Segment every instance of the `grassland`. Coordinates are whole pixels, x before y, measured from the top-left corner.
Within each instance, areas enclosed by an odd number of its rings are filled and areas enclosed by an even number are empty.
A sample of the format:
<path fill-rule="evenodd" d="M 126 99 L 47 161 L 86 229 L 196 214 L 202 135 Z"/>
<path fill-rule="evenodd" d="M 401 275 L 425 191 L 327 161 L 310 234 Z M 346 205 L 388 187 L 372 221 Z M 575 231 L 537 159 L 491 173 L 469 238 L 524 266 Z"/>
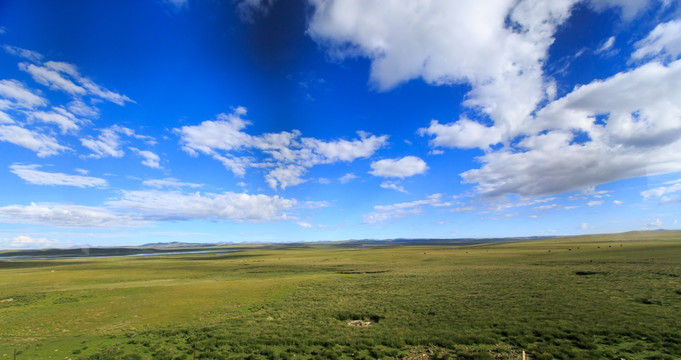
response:
<path fill-rule="evenodd" d="M 681 232 L 650 232 L 526 241 L 500 244 L 383 246 L 365 245 L 354 248 L 328 245 L 242 249 L 237 252 L 129 258 L 89 258 L 0 262 L 0 359 L 11 359 L 16 348 L 18 359 L 192 359 L 196 350 L 196 359 L 335 359 L 358 358 L 519 359 L 523 350 L 533 359 L 680 359 L 681 355 Z M 348 326 L 353 319 L 372 323 L 366 327 Z"/>

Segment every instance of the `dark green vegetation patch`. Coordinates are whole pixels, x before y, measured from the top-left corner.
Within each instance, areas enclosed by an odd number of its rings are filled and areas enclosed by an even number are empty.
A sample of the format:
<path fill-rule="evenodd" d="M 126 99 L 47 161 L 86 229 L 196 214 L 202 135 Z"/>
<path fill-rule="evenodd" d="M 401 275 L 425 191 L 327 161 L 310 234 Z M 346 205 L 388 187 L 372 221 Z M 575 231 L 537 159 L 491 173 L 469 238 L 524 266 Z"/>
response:
<path fill-rule="evenodd" d="M 681 357 L 681 277 L 681 234 L 674 232 L 568 238 L 482 245 L 419 245 L 382 247 L 371 244 L 354 248 L 331 246 L 302 246 L 276 249 L 256 248 L 229 253 L 179 255 L 158 257 L 37 261 L 33 268 L 28 261 L 2 263 L 0 276 L 0 359 L 10 359 L 16 347 L 19 359 L 190 359 L 255 359 L 391 359 L 520 359 L 524 350 L 530 359 L 676 359 Z"/>

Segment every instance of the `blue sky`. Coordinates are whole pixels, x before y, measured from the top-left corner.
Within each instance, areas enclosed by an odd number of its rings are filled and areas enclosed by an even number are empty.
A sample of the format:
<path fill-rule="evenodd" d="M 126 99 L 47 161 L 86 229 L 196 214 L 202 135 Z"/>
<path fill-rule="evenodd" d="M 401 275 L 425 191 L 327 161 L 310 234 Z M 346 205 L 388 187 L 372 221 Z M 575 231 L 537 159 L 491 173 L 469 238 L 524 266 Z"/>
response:
<path fill-rule="evenodd" d="M 681 4 L 677 1 L 614 0 L 372 1 L 183 0 L 70 2 L 7 0 L 0 7 L 0 249 L 144 244 L 152 242 L 273 242 L 359 239 L 488 237 L 561 235 L 681 228 Z"/>

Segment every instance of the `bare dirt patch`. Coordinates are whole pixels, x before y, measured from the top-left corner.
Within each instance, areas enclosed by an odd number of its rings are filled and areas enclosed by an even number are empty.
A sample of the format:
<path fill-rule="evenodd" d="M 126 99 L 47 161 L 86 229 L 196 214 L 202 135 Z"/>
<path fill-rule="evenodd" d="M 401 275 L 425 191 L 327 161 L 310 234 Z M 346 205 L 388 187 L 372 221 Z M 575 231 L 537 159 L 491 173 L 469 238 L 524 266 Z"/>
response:
<path fill-rule="evenodd" d="M 348 326 L 365 327 L 370 326 L 372 323 L 370 321 L 358 320 L 352 320 L 347 323 Z"/>

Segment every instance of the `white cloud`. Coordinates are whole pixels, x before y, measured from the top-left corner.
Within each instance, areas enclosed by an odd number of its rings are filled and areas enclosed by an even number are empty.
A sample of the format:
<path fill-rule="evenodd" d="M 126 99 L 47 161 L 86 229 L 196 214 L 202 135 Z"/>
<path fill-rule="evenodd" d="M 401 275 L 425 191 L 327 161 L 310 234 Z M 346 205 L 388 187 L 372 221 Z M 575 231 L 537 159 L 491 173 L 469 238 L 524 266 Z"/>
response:
<path fill-rule="evenodd" d="M 101 130 L 100 135 L 95 139 L 91 137 L 81 139 L 81 143 L 84 147 L 88 148 L 94 152 L 90 157 L 98 158 L 107 157 L 109 156 L 119 158 L 124 155 L 124 151 L 120 149 L 120 137 L 116 126 Z"/>
<path fill-rule="evenodd" d="M 220 161 L 224 166 L 237 176 L 242 177 L 245 175 L 247 167 L 251 166 L 252 161 L 250 158 L 244 157 L 222 156 L 214 153 L 213 158 Z"/>
<path fill-rule="evenodd" d="M 663 225 L 662 221 L 658 218 L 656 220 L 646 225 L 646 228 L 651 229 L 659 228 Z"/>
<path fill-rule="evenodd" d="M 594 200 L 595 201 L 591 201 L 587 202 L 587 206 L 591 207 L 596 206 L 602 205 L 603 203 L 603 201 L 599 200 L 598 201 Z"/>
<path fill-rule="evenodd" d="M 31 150 L 36 152 L 38 157 L 45 157 L 58 154 L 60 152 L 68 150 L 68 148 L 59 144 L 55 138 L 14 125 L 2 125 L 0 128 L 0 141 L 8 142 Z"/>
<path fill-rule="evenodd" d="M 641 59 L 646 57 L 659 55 L 663 57 L 670 57 L 675 60 L 681 52 L 681 20 L 674 20 L 669 22 L 657 25 L 646 38 L 636 43 L 637 50 L 632 55 L 632 59 Z"/>
<path fill-rule="evenodd" d="M 109 90 L 98 85 L 88 78 L 81 75 L 75 65 L 63 62 L 48 61 L 44 64 L 46 69 L 57 72 L 60 74 L 67 74 L 80 84 L 85 89 L 87 94 L 91 96 L 95 96 L 100 98 L 122 106 L 127 102 L 135 102 L 126 96 Z"/>
<path fill-rule="evenodd" d="M 77 69 L 73 64 L 62 62 L 49 61 L 38 65 L 26 63 L 19 63 L 19 69 L 30 74 L 35 81 L 52 89 L 63 91 L 75 97 L 88 96 L 94 96 L 123 106 L 125 102 L 133 102 L 131 99 L 124 95 L 105 89 L 88 78 L 81 75 Z"/>
<path fill-rule="evenodd" d="M 69 102 L 67 107 L 70 112 L 76 115 L 91 118 L 99 118 L 99 109 L 93 106 L 88 105 L 82 101 L 78 99 Z"/>
<path fill-rule="evenodd" d="M 481 2 L 472 0 L 455 2 L 439 1 L 347 1 L 313 0 L 314 12 L 307 32 L 315 41 L 327 46 L 331 54 L 340 58 L 362 56 L 371 59 L 371 82 L 380 90 L 387 90 L 409 80 L 419 78 L 433 85 L 467 83 L 473 86 L 465 105 L 481 109 L 490 116 L 498 127 L 497 132 L 512 136 L 517 133 L 519 124 L 528 117 L 545 96 L 542 66 L 556 29 L 569 15 L 574 0 L 552 1 L 528 1 L 502 0 Z"/>
<path fill-rule="evenodd" d="M 29 73 L 36 82 L 49 87 L 54 90 L 60 90 L 68 93 L 71 95 L 81 96 L 86 94 L 87 92 L 84 88 L 76 84 L 69 79 L 63 76 L 58 72 L 42 66 L 26 63 L 19 63 L 19 69 Z"/>
<path fill-rule="evenodd" d="M 370 157 L 380 148 L 387 144 L 387 136 L 377 136 L 358 131 L 359 139 L 351 140 L 342 139 L 327 141 L 314 138 L 303 137 L 300 131 L 296 130 L 262 134 L 257 136 L 251 135 L 243 131 L 251 123 L 243 118 L 248 111 L 242 107 L 238 107 L 230 114 L 219 114 L 216 121 L 205 121 L 198 125 L 179 128 L 173 131 L 179 135 L 183 150 L 192 156 L 203 154 L 209 155 L 220 162 L 237 176 L 244 176 L 248 168 L 270 169 L 265 178 L 270 187 L 274 189 L 297 185 L 306 181 L 302 177 L 310 167 L 322 164 L 331 164 L 337 162 L 350 162 L 357 159 Z M 260 151 L 259 157 L 255 149 Z"/>
<path fill-rule="evenodd" d="M 388 205 L 376 205 L 373 212 L 363 215 L 363 222 L 367 224 L 375 224 L 385 222 L 390 219 L 421 214 L 425 205 L 436 207 L 452 206 L 452 203 L 441 202 L 442 194 L 434 194 L 425 198 L 425 199 Z"/>
<path fill-rule="evenodd" d="M 72 114 L 64 109 L 59 107 L 53 107 L 51 111 L 33 111 L 28 113 L 29 119 L 39 121 L 45 123 L 51 123 L 57 125 L 60 129 L 62 134 L 71 133 L 75 132 L 80 129 L 79 125 L 80 121 Z"/>
<path fill-rule="evenodd" d="M 471 206 L 459 206 L 459 207 L 452 209 L 451 212 L 459 213 L 475 211 L 476 209 L 475 207 Z"/>
<path fill-rule="evenodd" d="M 390 181 L 385 181 L 380 184 L 380 186 L 381 188 L 390 189 L 405 193 L 407 193 L 407 191 L 400 185 L 394 182 Z"/>
<path fill-rule="evenodd" d="M 667 186 L 662 186 L 651 189 L 641 192 L 641 194 L 645 199 L 654 198 L 659 198 L 669 194 L 681 191 L 681 179 L 677 180 L 663 183 Z"/>
<path fill-rule="evenodd" d="M 404 178 L 419 174 L 423 174 L 428 168 L 424 160 L 414 156 L 407 156 L 399 159 L 385 159 L 374 162 L 370 165 L 372 169 L 369 173 L 375 176 Z"/>
<path fill-rule="evenodd" d="M 0 111 L 0 124 L 10 124 L 14 123 L 14 121 L 9 115 L 4 112 Z"/>
<path fill-rule="evenodd" d="M 161 168 L 159 163 L 160 161 L 160 157 L 154 153 L 150 151 L 146 150 L 140 150 L 133 147 L 128 148 L 133 151 L 138 155 L 143 158 L 142 164 L 151 168 L 159 169 Z"/>
<path fill-rule="evenodd" d="M 338 179 L 343 184 L 347 183 L 352 180 L 356 179 L 358 177 L 353 173 L 347 173 Z"/>
<path fill-rule="evenodd" d="M 623 204 L 623 201 L 617 200 L 613 200 L 613 204 L 618 205 L 618 206 Z"/>
<path fill-rule="evenodd" d="M 648 0 L 589 0 L 589 3 L 598 11 L 602 11 L 608 8 L 616 8 L 620 10 L 622 17 L 626 20 L 630 20 L 636 16 L 639 12 L 647 8 L 652 2 Z M 663 1 L 666 3 L 667 1 Z"/>
<path fill-rule="evenodd" d="M 0 109 L 5 109 L 9 107 L 29 109 L 33 109 L 41 106 L 45 106 L 48 102 L 46 99 L 27 88 L 21 83 L 15 80 L 0 80 L 0 96 L 8 100 L 9 101 L 4 102 L 5 106 L 0 106 Z"/>
<path fill-rule="evenodd" d="M 0 239 L 0 248 L 27 249 L 46 248 L 54 246 L 58 243 L 53 240 L 49 240 L 46 238 L 36 238 L 24 235 L 20 235 L 11 239 Z"/>
<path fill-rule="evenodd" d="M 197 219 L 204 220 L 225 220 L 237 222 L 260 222 L 290 219 L 285 212 L 298 204 L 296 200 L 275 196 L 242 194 L 227 192 L 220 194 L 186 194 L 176 191 L 153 191 L 123 191 L 121 199 L 111 200 L 102 207 L 49 203 L 32 203 L 27 206 L 15 205 L 0 207 L 0 223 L 30 224 L 47 225 L 61 227 L 100 228 L 143 227 L 148 226 L 157 221 L 172 221 Z"/>
<path fill-rule="evenodd" d="M 287 166 L 283 166 L 276 168 L 268 173 L 265 178 L 266 182 L 270 185 L 271 188 L 276 190 L 278 185 L 281 191 L 290 186 L 294 186 L 307 181 L 301 178 L 306 172 L 305 168 L 297 165 L 289 165 Z"/>
<path fill-rule="evenodd" d="M 131 129 L 117 125 L 100 130 L 100 134 L 97 138 L 89 137 L 80 139 L 83 146 L 95 152 L 88 156 L 94 158 L 111 157 L 121 158 L 125 153 L 120 147 L 122 143 L 120 134 L 153 144 L 155 142 L 152 137 L 137 134 Z M 160 160 L 156 154 L 148 151 L 143 151 L 131 147 L 130 149 L 145 158 L 142 164 L 154 168 L 159 168 L 158 160 Z"/>
<path fill-rule="evenodd" d="M 73 186 L 82 188 L 89 187 L 107 187 L 107 181 L 103 179 L 99 178 L 77 175 L 72 175 L 61 173 L 44 172 L 44 171 L 37 170 L 41 165 L 25 165 L 15 164 L 10 166 L 11 172 L 15 174 L 24 180 L 32 184 L 39 185 L 52 185 Z"/>
<path fill-rule="evenodd" d="M 600 48 L 596 50 L 596 53 L 599 53 L 604 52 L 610 50 L 613 46 L 615 42 L 616 38 L 613 36 L 611 36 L 602 44 Z"/>
<path fill-rule="evenodd" d="M 542 72 L 557 28 L 568 18 L 575 1 L 503 0 L 482 3 L 478 1 L 441 2 L 431 1 L 352 1 L 312 0 L 313 12 L 307 33 L 337 58 L 364 57 L 371 61 L 370 81 L 380 90 L 387 90 L 412 79 L 420 79 L 432 85 L 465 83 L 472 87 L 463 104 L 482 114 L 479 119 L 462 118 L 450 124 L 441 124 L 435 119 L 429 127 L 418 130 L 423 135 L 432 136 L 431 145 L 437 147 L 480 148 L 486 153 L 478 158 L 482 166 L 460 174 L 465 182 L 476 184 L 477 192 L 491 198 L 515 193 L 527 197 L 565 192 L 625 178 L 680 171 L 681 135 L 681 66 L 678 61 L 667 64 L 652 63 L 576 88 L 562 99 L 554 100 L 557 93 L 555 81 Z M 676 22 L 671 22 L 654 30 L 651 35 L 637 45 L 642 54 L 664 53 L 678 56 Z M 593 0 L 589 4 L 599 11 L 616 7 L 627 21 L 650 5 L 647 1 Z M 602 48 L 612 48 L 615 38 L 609 38 Z M 502 145 L 491 150 L 493 144 Z"/>
<path fill-rule="evenodd" d="M 296 223 L 298 224 L 298 225 L 304 228 L 312 228 L 315 227 L 311 224 L 307 222 L 301 221 L 300 221 Z"/>
<path fill-rule="evenodd" d="M 487 153 L 477 159 L 483 163 L 481 168 L 467 171 L 461 174 L 465 182 L 476 183 L 478 192 L 492 197 L 512 193 L 529 196 L 557 193 L 579 189 L 625 178 L 681 171 L 681 163 L 677 160 L 681 155 L 681 87 L 676 85 L 681 82 L 681 61 L 676 61 L 666 66 L 658 63 L 649 63 L 633 70 L 621 73 L 604 80 L 597 80 L 587 85 L 576 87 L 572 92 L 548 105 L 537 113 L 536 119 L 527 122 L 527 132 L 533 134 L 525 137 L 514 146 Z M 606 118 L 604 122 L 597 122 L 596 115 Z M 574 141 L 581 134 L 586 136 L 583 141 Z"/>
<path fill-rule="evenodd" d="M 539 204 L 550 202 L 557 199 L 554 197 L 547 197 L 545 198 L 522 199 L 518 201 L 512 201 L 506 198 L 499 199 L 498 201 L 490 203 L 490 211 L 498 212 L 507 210 L 513 208 L 533 206 Z"/>
<path fill-rule="evenodd" d="M 139 227 L 149 224 L 145 221 L 140 219 L 133 214 L 128 214 L 116 213 L 106 208 L 74 205 L 47 203 L 33 203 L 28 206 L 13 205 L 0 207 L 0 222 L 7 223 L 50 225 L 60 227 L 108 228 L 129 227 Z"/>
<path fill-rule="evenodd" d="M 143 185 L 158 188 L 165 188 L 163 187 L 172 188 L 176 188 L 187 187 L 196 188 L 201 187 L 204 185 L 195 183 L 183 182 L 175 178 L 166 178 L 162 179 L 152 179 L 143 181 Z"/>
<path fill-rule="evenodd" d="M 10 45 L 3 45 L 3 49 L 8 53 L 25 59 L 31 61 L 36 62 L 40 62 L 44 56 L 37 52 Z"/>
<path fill-rule="evenodd" d="M 366 158 L 372 155 L 377 150 L 385 145 L 388 136 L 375 136 L 359 131 L 360 139 L 349 141 L 343 139 L 327 142 L 321 140 L 310 138 L 303 138 L 302 140 L 304 147 L 309 149 L 324 157 L 322 163 L 332 163 L 338 161 L 350 162 L 360 158 Z"/>
<path fill-rule="evenodd" d="M 238 108 L 231 114 L 219 114 L 216 121 L 204 121 L 200 125 L 192 126 L 185 126 L 175 130 L 181 137 L 182 148 L 192 156 L 198 156 L 197 151 L 206 154 L 215 154 L 219 150 L 229 151 L 242 148 L 250 145 L 252 141 L 251 136 L 241 131 L 250 123 L 240 117 L 246 114 L 245 108 Z"/>
<path fill-rule="evenodd" d="M 419 134 L 423 136 L 426 135 L 435 136 L 430 141 L 431 145 L 437 147 L 437 146 L 453 148 L 485 148 L 502 141 L 502 134 L 497 128 L 482 125 L 476 122 L 463 118 L 456 122 L 448 124 L 441 124 L 436 120 L 432 120 L 429 128 L 422 128 L 418 130 Z"/>
<path fill-rule="evenodd" d="M 221 194 L 184 194 L 174 191 L 124 191 L 122 199 L 106 202 L 109 206 L 122 210 L 133 211 L 146 220 L 186 220 L 195 219 L 218 220 L 227 220 L 239 222 L 262 222 L 287 218 L 284 212 L 296 205 L 296 200 L 283 198 L 278 196 L 240 194 L 229 192 Z"/>

